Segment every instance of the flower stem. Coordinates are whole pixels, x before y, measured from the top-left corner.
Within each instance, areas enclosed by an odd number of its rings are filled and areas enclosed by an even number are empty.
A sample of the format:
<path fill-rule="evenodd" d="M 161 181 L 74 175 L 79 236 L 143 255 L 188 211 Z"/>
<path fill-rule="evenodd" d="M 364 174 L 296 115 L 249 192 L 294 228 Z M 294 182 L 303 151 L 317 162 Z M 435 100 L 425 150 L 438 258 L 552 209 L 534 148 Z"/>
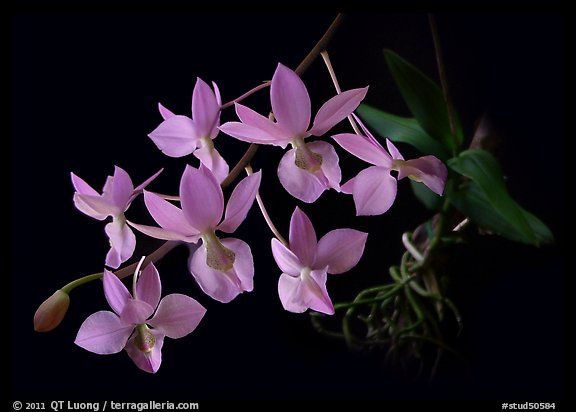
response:
<path fill-rule="evenodd" d="M 256 195 L 256 200 L 263 216 L 268 226 L 276 238 L 287 247 L 289 247 L 289 245 L 285 238 L 283 237 L 273 223 L 266 209 L 259 192 Z M 247 175 L 252 175 L 253 171 L 249 163 L 245 168 Z"/>
<path fill-rule="evenodd" d="M 261 84 L 255 87 L 243 94 L 237 98 L 230 101 L 226 103 L 221 106 L 221 110 L 225 109 L 235 104 L 236 103 L 241 101 L 260 90 L 261 90 L 271 85 L 271 81 L 266 81 Z"/>

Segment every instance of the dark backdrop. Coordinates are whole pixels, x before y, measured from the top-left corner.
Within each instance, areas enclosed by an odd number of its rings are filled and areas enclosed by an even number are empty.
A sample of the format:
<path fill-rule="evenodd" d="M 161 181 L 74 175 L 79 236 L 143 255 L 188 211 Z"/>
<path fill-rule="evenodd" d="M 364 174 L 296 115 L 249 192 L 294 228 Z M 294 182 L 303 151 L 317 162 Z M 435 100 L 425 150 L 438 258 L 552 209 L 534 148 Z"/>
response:
<path fill-rule="evenodd" d="M 279 61 L 294 69 L 335 17 L 333 13 L 18 12 L 11 15 L 10 243 L 10 380 L 13 399 L 112 399 L 153 400 L 349 398 L 555 400 L 564 398 L 564 216 L 564 19 L 557 13 L 441 13 L 437 16 L 451 91 L 469 137 L 478 115 L 488 111 L 503 138 L 500 154 L 511 192 L 522 204 L 550 225 L 558 243 L 537 249 L 494 238 L 476 239 L 474 249 L 459 248 L 454 256 L 459 269 L 451 294 L 463 311 L 466 329 L 454 343 L 467 361 L 445 357 L 433 383 L 383 364 L 383 353 L 367 354 L 349 352 L 342 342 L 329 341 L 314 332 L 307 316 L 284 312 L 276 295 L 278 271 L 269 251 L 270 235 L 255 207 L 237 234 L 251 245 L 256 263 L 255 290 L 224 306 L 202 294 L 185 270 L 186 250 L 178 249 L 158 264 L 165 294 L 176 291 L 192 295 L 209 309 L 196 332 L 183 339 L 165 341 L 163 365 L 155 376 L 139 371 L 124 353 L 102 357 L 73 345 L 78 327 L 89 314 L 107 307 L 97 282 L 74 291 L 70 312 L 60 328 L 50 334 L 33 333 L 32 320 L 35 309 L 52 291 L 78 276 L 100 271 L 107 246 L 102 224 L 79 213 L 72 204 L 71 170 L 99 189 L 116 164 L 126 169 L 137 184 L 162 167 L 167 168 L 154 184 L 154 190 L 175 194 L 186 160 L 165 158 L 146 136 L 161 121 L 155 105 L 160 101 L 177 113 L 189 114 L 191 94 L 196 77 L 217 81 L 226 102 L 271 76 Z M 393 113 L 409 115 L 386 69 L 381 49 L 393 49 L 437 79 L 432 43 L 425 14 L 350 14 L 328 48 L 343 89 L 371 85 L 367 101 Z M 300 205 L 313 218 L 319 235 L 339 226 L 371 231 L 365 257 L 355 271 L 328 280 L 334 300 L 351 298 L 362 286 L 372 284 L 400 257 L 399 234 L 429 217 L 427 213 L 412 197 L 408 183 L 402 181 L 397 202 L 389 213 L 379 218 L 355 218 L 352 198 L 327 192 L 315 205 Z M 274 171 L 283 151 L 268 146 L 258 152 L 253 166 L 264 169 L 262 194 L 279 229 L 286 234 L 290 214 L 298 203 L 279 187 Z M 304 75 L 315 109 L 334 92 L 322 63 L 317 60 Z M 238 159 L 246 145 L 221 135 L 215 142 L 231 163 Z M 129 213 L 134 221 L 147 220 L 142 200 L 136 200 Z M 262 111 L 269 110 L 266 91 L 246 102 Z M 158 243 L 139 237 L 138 254 L 149 253 Z M 343 160 L 351 168 L 344 171 L 345 180 L 362 164 Z M 235 117 L 227 110 L 224 121 Z"/>

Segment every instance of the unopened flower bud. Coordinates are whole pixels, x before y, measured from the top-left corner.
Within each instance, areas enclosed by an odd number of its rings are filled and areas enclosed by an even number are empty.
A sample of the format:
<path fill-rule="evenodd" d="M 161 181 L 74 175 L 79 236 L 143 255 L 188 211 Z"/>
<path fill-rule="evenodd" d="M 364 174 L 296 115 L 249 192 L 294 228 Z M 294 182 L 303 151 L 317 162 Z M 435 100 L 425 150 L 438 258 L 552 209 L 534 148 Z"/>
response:
<path fill-rule="evenodd" d="M 62 321 L 68 309 L 70 302 L 69 295 L 61 290 L 57 290 L 56 292 L 42 303 L 37 310 L 34 316 L 34 329 L 38 332 L 47 332 L 56 328 Z"/>

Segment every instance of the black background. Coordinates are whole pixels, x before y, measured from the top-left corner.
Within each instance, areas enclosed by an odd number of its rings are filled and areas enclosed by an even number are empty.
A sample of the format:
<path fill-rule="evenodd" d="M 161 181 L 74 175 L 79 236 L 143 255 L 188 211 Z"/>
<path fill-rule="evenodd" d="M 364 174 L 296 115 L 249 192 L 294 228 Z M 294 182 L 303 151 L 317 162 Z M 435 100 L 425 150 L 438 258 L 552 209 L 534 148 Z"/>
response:
<path fill-rule="evenodd" d="M 161 167 L 167 168 L 150 189 L 175 195 L 185 163 L 196 158 L 173 159 L 163 156 L 146 136 L 161 120 L 156 107 L 159 101 L 175 112 L 189 115 L 191 95 L 196 76 L 217 83 L 226 102 L 272 76 L 278 61 L 295 68 L 334 18 L 332 13 L 52 12 L 15 12 L 11 16 L 10 244 L 11 320 L 10 379 L 13 399 L 111 399 L 152 400 L 349 398 L 354 399 L 485 399 L 558 401 L 564 398 L 565 331 L 564 250 L 564 16 L 552 13 L 437 13 L 450 89 L 469 138 L 478 115 L 488 112 L 503 138 L 499 153 L 511 192 L 521 204 L 547 222 L 557 238 L 556 244 L 538 249 L 495 238 L 476 239 L 473 246 L 455 249 L 453 267 L 457 268 L 451 293 L 465 317 L 465 330 L 454 343 L 467 361 L 445 357 L 433 382 L 385 365 L 382 352 L 369 355 L 348 351 L 342 342 L 329 341 L 314 332 L 307 316 L 284 312 L 276 295 L 278 271 L 269 251 L 270 234 L 255 207 L 236 235 L 250 243 L 256 264 L 255 290 L 224 306 L 202 294 L 186 271 L 186 249 L 177 249 L 158 264 L 165 294 L 178 291 L 193 296 L 209 310 L 196 332 L 183 339 L 165 341 L 162 366 L 155 376 L 138 370 L 125 353 L 101 357 L 73 345 L 79 325 L 90 313 L 108 308 L 97 282 L 73 291 L 70 312 L 60 328 L 46 335 L 33 332 L 32 319 L 37 306 L 57 288 L 75 278 L 101 270 L 107 246 L 102 224 L 79 213 L 72 204 L 71 170 L 99 189 L 116 164 L 128 171 L 137 185 Z M 352 272 L 328 280 L 333 300 L 349 299 L 363 287 L 375 284 L 400 255 L 399 235 L 430 216 L 413 198 L 408 183 L 402 181 L 395 206 L 384 216 L 355 218 L 352 197 L 329 192 L 313 205 L 300 204 L 283 191 L 274 172 L 283 150 L 265 146 L 255 155 L 254 168 L 264 170 L 262 194 L 279 229 L 286 235 L 290 214 L 298 203 L 312 218 L 319 235 L 341 226 L 371 231 L 364 259 Z M 343 89 L 370 86 L 367 102 L 399 115 L 409 115 L 387 70 L 381 49 L 390 47 L 438 80 L 433 47 L 426 15 L 422 13 L 350 13 L 328 48 Z M 309 89 L 314 110 L 335 93 L 320 59 L 302 76 Z M 246 145 L 221 134 L 215 143 L 232 165 L 241 156 Z M 342 159 L 344 181 L 364 166 L 337 149 Z M 141 199 L 136 200 L 127 215 L 134 221 L 149 222 Z M 270 108 L 266 91 L 245 102 L 263 113 Z M 137 255 L 149 253 L 158 243 L 140 236 Z M 222 120 L 235 119 L 231 110 L 226 111 Z"/>

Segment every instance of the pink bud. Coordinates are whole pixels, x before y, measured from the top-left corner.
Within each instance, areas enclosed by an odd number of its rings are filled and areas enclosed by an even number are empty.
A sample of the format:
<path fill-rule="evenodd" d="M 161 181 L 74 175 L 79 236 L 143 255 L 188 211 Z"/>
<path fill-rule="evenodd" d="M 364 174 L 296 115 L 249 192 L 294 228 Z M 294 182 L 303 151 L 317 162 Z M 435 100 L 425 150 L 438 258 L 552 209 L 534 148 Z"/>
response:
<path fill-rule="evenodd" d="M 70 302 L 69 295 L 61 290 L 58 290 L 40 305 L 34 316 L 34 330 L 38 332 L 47 332 L 56 328 L 62 321 L 68 309 Z"/>

